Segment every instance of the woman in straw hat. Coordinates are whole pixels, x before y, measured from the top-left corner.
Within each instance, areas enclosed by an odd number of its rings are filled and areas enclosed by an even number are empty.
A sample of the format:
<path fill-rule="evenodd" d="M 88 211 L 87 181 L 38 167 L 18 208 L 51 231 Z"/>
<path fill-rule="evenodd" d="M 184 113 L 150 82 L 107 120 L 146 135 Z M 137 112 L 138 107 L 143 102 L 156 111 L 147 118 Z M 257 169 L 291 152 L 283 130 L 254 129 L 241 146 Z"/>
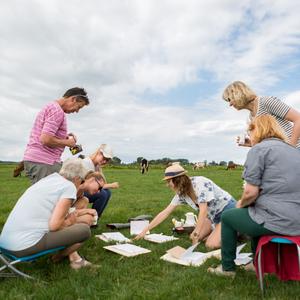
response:
<path fill-rule="evenodd" d="M 257 96 L 244 82 L 236 81 L 226 87 L 223 93 L 223 99 L 236 109 L 238 110 L 247 109 L 249 112 L 249 118 L 251 122 L 254 117 L 266 114 L 274 117 L 287 136 L 290 143 L 300 149 L 300 113 L 275 97 L 265 96 Z M 239 145 L 251 147 L 250 139 L 246 137 L 245 142 L 238 139 Z"/>
<path fill-rule="evenodd" d="M 169 216 L 175 209 L 179 205 L 184 204 L 188 205 L 198 212 L 197 222 L 194 230 L 190 236 L 193 244 L 206 238 L 206 246 L 209 248 L 220 248 L 221 236 L 221 223 L 220 225 L 221 216 L 224 211 L 235 207 L 236 202 L 231 195 L 222 189 L 209 179 L 202 176 L 191 177 L 187 176 L 187 171 L 177 163 L 166 168 L 164 180 L 167 182 L 167 186 L 176 193 L 169 205 L 155 217 L 152 221 L 135 239 L 143 238 L 147 232 L 157 226 Z"/>
<path fill-rule="evenodd" d="M 101 144 L 99 148 L 91 155 L 86 157 L 82 159 L 85 169 L 92 171 L 100 172 L 105 180 L 105 178 L 102 172 L 102 167 L 106 165 L 110 162 L 113 157 L 113 152 L 109 145 L 105 144 Z M 105 183 L 103 187 L 100 191 L 95 194 L 91 194 L 87 192 L 84 193 L 84 196 L 88 198 L 89 203 L 93 203 L 92 208 L 97 211 L 99 217 L 101 216 L 111 196 L 111 192 L 110 189 L 114 189 L 119 188 L 119 182 L 114 182 L 112 183 Z M 81 202 L 81 208 L 87 207 L 88 202 Z"/>

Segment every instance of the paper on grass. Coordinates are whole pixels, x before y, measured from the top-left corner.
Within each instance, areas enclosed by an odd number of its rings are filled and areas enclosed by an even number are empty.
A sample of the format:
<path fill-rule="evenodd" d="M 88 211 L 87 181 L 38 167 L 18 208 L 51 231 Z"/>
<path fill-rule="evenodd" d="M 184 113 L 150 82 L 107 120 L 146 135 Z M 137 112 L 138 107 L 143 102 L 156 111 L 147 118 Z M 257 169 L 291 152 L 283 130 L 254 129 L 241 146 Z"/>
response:
<path fill-rule="evenodd" d="M 145 235 L 144 239 L 148 241 L 150 241 L 156 243 L 162 243 L 175 240 L 177 240 L 179 239 L 173 236 L 169 236 L 161 234 L 147 234 L 149 235 Z"/>
<path fill-rule="evenodd" d="M 204 253 L 202 252 L 193 252 L 193 250 L 197 247 L 199 243 L 194 245 L 193 245 L 187 249 L 185 249 L 179 246 L 177 246 L 173 248 L 168 250 L 166 254 L 161 257 L 163 260 L 183 265 L 188 266 L 199 266 L 203 264 L 207 259 L 211 257 L 215 257 L 220 258 L 221 252 L 220 248 L 217 250 Z"/>
<path fill-rule="evenodd" d="M 237 266 L 240 265 L 245 265 L 251 262 L 252 260 L 252 256 L 251 258 L 252 253 L 240 253 L 240 251 L 244 248 L 246 244 L 241 244 L 243 245 L 238 246 L 236 252 L 236 259 L 234 261 Z"/>
<path fill-rule="evenodd" d="M 130 243 L 131 241 L 131 240 L 124 236 L 122 233 L 118 232 L 108 232 L 97 235 L 96 236 L 96 237 L 106 242 L 111 242 L 126 243 Z"/>
<path fill-rule="evenodd" d="M 130 235 L 137 235 L 143 231 L 149 224 L 149 220 L 137 220 L 135 221 L 130 221 Z M 149 234 L 149 231 L 148 232 Z"/>
<path fill-rule="evenodd" d="M 119 244 L 115 245 L 102 247 L 104 248 L 111 251 L 127 257 L 138 256 L 136 255 L 145 254 L 151 252 L 151 251 L 145 248 L 140 247 L 135 245 L 129 244 Z"/>

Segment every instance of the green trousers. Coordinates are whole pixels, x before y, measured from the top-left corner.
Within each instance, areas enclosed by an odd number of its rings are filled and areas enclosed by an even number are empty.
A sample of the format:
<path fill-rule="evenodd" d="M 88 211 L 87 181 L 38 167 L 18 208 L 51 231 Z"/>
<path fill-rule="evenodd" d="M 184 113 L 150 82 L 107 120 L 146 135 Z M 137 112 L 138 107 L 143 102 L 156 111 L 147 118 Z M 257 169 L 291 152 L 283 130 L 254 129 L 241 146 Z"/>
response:
<path fill-rule="evenodd" d="M 235 271 L 235 266 L 234 259 L 236 258 L 237 238 L 238 233 L 245 234 L 251 237 L 251 246 L 253 254 L 253 259 L 255 254 L 257 246 L 260 236 L 267 235 L 271 235 L 276 234 L 253 221 L 250 217 L 248 212 L 248 208 L 235 208 L 223 212 L 221 220 L 222 220 L 221 227 L 221 242 L 222 266 L 224 271 Z"/>

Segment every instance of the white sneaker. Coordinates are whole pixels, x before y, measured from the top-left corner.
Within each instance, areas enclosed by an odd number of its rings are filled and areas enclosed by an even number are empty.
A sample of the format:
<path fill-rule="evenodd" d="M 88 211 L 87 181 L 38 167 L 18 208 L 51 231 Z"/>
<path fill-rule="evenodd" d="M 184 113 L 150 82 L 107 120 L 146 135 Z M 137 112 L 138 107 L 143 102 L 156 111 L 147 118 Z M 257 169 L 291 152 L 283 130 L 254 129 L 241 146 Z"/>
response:
<path fill-rule="evenodd" d="M 207 269 L 208 272 L 221 276 L 235 277 L 236 272 L 234 271 L 223 271 L 222 266 L 222 265 L 217 266 L 219 267 L 213 268 L 211 267 Z"/>

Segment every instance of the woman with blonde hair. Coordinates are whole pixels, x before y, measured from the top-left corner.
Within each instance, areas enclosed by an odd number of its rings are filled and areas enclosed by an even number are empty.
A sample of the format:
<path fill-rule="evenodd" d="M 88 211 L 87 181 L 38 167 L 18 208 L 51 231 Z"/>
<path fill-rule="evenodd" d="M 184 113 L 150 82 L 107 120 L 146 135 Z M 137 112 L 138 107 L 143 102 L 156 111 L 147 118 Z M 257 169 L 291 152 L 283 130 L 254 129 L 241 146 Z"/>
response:
<path fill-rule="evenodd" d="M 106 165 L 110 162 L 113 157 L 113 152 L 109 145 L 105 144 L 101 144 L 99 148 L 91 155 L 86 157 L 82 160 L 84 165 L 87 170 L 99 172 L 103 175 L 104 180 L 106 181 L 104 175 L 102 171 L 102 167 Z M 119 182 L 107 183 L 106 182 L 101 190 L 94 194 L 87 192 L 84 193 L 84 196 L 87 197 L 90 203 L 93 203 L 92 208 L 97 211 L 99 217 L 101 216 L 111 196 L 111 192 L 110 189 L 114 189 L 119 188 Z"/>
<path fill-rule="evenodd" d="M 243 174 L 243 177 L 246 183 L 241 199 L 237 202 L 237 208 L 225 212 L 222 216 L 222 231 L 221 235 L 222 253 L 222 265 L 214 269 L 210 267 L 209 271 L 221 275 L 235 275 L 235 265 L 234 261 L 236 253 L 237 233 L 246 234 L 252 238 L 252 249 L 254 256 L 259 238 L 264 235 L 269 235 L 278 234 L 291 236 L 300 235 L 300 220 L 299 216 L 300 206 L 300 187 L 299 183 L 300 173 L 300 154 L 298 149 L 286 142 L 289 141 L 273 116 L 263 115 L 253 119 L 249 126 L 249 131 L 252 148 L 248 153 Z"/>
<path fill-rule="evenodd" d="M 249 116 L 250 122 L 255 117 L 265 114 L 273 116 L 284 131 L 288 138 L 291 144 L 300 149 L 300 113 L 275 97 L 271 96 L 259 96 L 254 92 L 243 82 L 239 81 L 235 81 L 225 88 L 223 95 L 223 99 L 236 109 L 239 110 L 246 109 L 250 111 Z M 238 143 L 242 146 L 251 146 L 250 140 L 246 138 L 244 143 Z"/>
<path fill-rule="evenodd" d="M 144 237 L 148 231 L 154 228 L 166 219 L 179 205 L 186 204 L 198 212 L 197 222 L 194 230 L 191 234 L 190 237 L 193 243 L 206 239 L 206 247 L 211 248 L 220 248 L 221 232 L 221 226 L 220 222 L 222 213 L 227 210 L 235 207 L 236 202 L 230 194 L 222 189 L 209 179 L 202 176 L 190 177 L 186 175 L 187 171 L 183 167 L 178 164 L 174 164 L 165 169 L 165 177 L 163 178 L 167 183 L 168 187 L 176 193 L 169 205 L 154 218 L 151 222 L 135 239 L 140 239 Z"/>

